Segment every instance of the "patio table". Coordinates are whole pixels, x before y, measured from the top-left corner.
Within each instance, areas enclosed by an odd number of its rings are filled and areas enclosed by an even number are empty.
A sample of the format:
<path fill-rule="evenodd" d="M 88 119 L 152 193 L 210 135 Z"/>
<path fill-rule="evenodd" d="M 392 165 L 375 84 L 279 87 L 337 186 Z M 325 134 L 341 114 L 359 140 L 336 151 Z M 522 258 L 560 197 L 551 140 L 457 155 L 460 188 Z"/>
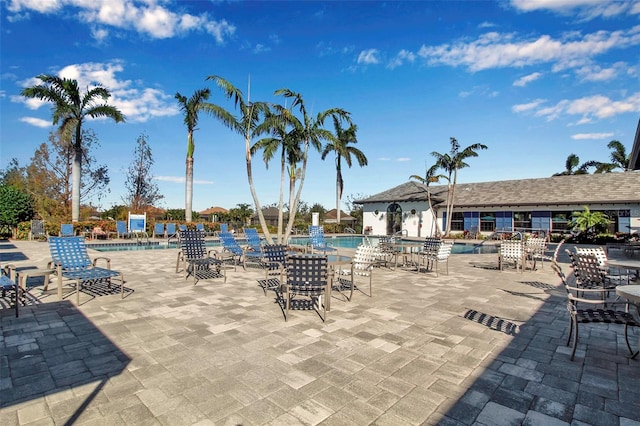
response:
<path fill-rule="evenodd" d="M 605 266 L 612 268 L 622 269 L 626 269 L 628 272 L 634 270 L 637 279 L 640 269 L 640 260 L 632 259 L 610 259 L 605 262 Z M 627 276 L 628 278 L 627 283 L 629 284 L 629 273 Z"/>
<path fill-rule="evenodd" d="M 640 285 L 624 285 L 616 287 L 616 294 L 621 297 L 625 298 L 628 301 L 635 306 L 636 310 L 636 314 L 640 314 Z M 633 360 L 640 352 L 640 336 L 638 342 L 638 349 L 631 357 Z M 638 319 L 639 315 L 636 315 L 636 319 Z"/>
<path fill-rule="evenodd" d="M 327 307 L 327 311 L 330 311 L 331 299 L 331 293 L 335 278 L 336 268 L 346 264 L 350 264 L 352 261 L 352 257 L 347 256 L 343 255 L 331 254 L 327 256 L 328 265 L 331 269 L 330 283 L 328 291 L 326 298 Z"/>
<path fill-rule="evenodd" d="M 403 266 L 406 266 L 407 262 L 407 255 L 411 255 L 413 263 L 413 254 L 420 250 L 424 246 L 424 242 L 414 241 L 401 241 L 390 244 L 394 251 L 395 262 L 394 263 L 394 269 L 397 269 L 398 265 L 398 257 L 403 255 Z M 417 248 L 419 250 L 413 250 Z"/>

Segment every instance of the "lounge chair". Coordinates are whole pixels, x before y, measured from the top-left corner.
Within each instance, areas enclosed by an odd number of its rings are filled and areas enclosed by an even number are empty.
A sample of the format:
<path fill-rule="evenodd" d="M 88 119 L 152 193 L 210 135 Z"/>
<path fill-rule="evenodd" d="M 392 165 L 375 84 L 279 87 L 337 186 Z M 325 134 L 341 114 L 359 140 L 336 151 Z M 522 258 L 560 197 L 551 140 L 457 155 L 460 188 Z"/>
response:
<path fill-rule="evenodd" d="M 111 262 L 109 258 L 104 257 L 100 257 L 93 260 L 88 256 L 86 245 L 83 237 L 73 236 L 75 237 L 49 237 L 49 246 L 53 264 L 56 269 L 59 282 L 59 289 L 63 278 L 69 280 L 75 281 L 76 304 L 79 304 L 80 291 L 82 286 L 94 284 L 101 282 L 107 282 L 110 288 L 112 279 L 119 276 L 121 297 L 124 298 L 124 281 L 123 274 L 117 271 L 111 270 Z M 95 266 L 99 260 L 106 262 L 106 268 Z"/>
<path fill-rule="evenodd" d="M 166 234 L 165 233 L 165 227 L 164 223 L 161 223 L 157 222 L 154 226 L 152 238 L 165 238 Z"/>
<path fill-rule="evenodd" d="M 316 251 L 323 253 L 325 253 L 337 251 L 337 249 L 333 247 L 325 241 L 323 227 L 311 225 L 309 228 L 309 246 L 312 253 Z"/>
<path fill-rule="evenodd" d="M 128 231 L 127 229 L 127 225 L 125 221 L 117 221 L 116 224 L 116 228 L 117 238 L 132 238 L 133 234 L 133 233 Z"/>
<path fill-rule="evenodd" d="M 7 299 L 9 307 L 12 303 L 15 309 L 15 316 L 19 317 L 19 305 L 21 301 L 20 288 L 17 284 L 13 267 L 8 265 L 0 270 L 0 290 L 2 299 Z"/>
<path fill-rule="evenodd" d="M 180 230 L 180 242 L 184 267 L 184 272 L 185 280 L 191 275 L 194 279 L 194 286 L 201 279 L 207 279 L 222 278 L 226 283 L 226 275 L 225 268 L 222 268 L 222 261 L 214 256 L 211 256 L 211 252 L 207 252 L 206 244 L 204 239 L 204 235 L 198 230 L 185 230 Z"/>
<path fill-rule="evenodd" d="M 214 232 L 210 231 L 209 231 L 205 228 L 203 223 L 197 223 L 196 226 L 196 230 L 197 230 L 204 233 L 205 236 L 210 236 L 214 235 Z"/>
<path fill-rule="evenodd" d="M 178 238 L 178 232 L 176 228 L 176 224 L 174 223 L 167 223 L 166 226 L 166 237 L 167 239 Z"/>
<path fill-rule="evenodd" d="M 73 224 L 61 224 L 61 228 L 59 234 L 60 237 L 67 237 L 74 236 L 75 234 Z"/>
<path fill-rule="evenodd" d="M 262 251 L 262 242 L 260 238 L 256 228 L 244 228 L 244 233 L 247 240 L 249 250 L 261 253 Z"/>
<path fill-rule="evenodd" d="M 327 306 L 327 302 L 326 297 L 329 293 L 328 260 L 326 255 L 318 254 L 295 254 L 287 256 L 286 267 L 286 281 L 282 287 L 282 292 L 285 304 L 285 321 L 287 320 L 290 309 L 315 310 L 321 318 L 323 322 L 326 320 Z M 302 300 L 298 297 L 310 298 L 307 300 Z"/>
<path fill-rule="evenodd" d="M 97 226 L 92 229 L 91 234 L 91 238 L 94 239 L 108 239 L 109 235 L 109 233 L 99 226 Z"/>
<path fill-rule="evenodd" d="M 235 270 L 237 265 L 241 264 L 245 270 L 244 258 L 245 252 L 242 248 L 237 242 L 231 233 L 222 231 L 218 235 L 223 247 L 223 251 L 222 255 L 226 257 L 224 260 L 232 262 Z"/>

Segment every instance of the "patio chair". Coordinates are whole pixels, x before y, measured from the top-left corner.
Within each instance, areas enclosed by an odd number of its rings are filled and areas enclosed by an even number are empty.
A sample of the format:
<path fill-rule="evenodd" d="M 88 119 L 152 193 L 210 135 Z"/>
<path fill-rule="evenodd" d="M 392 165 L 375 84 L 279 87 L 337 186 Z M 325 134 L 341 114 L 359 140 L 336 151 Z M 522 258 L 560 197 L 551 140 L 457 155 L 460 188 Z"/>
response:
<path fill-rule="evenodd" d="M 165 227 L 164 223 L 155 222 L 153 230 L 152 237 L 153 238 L 164 238 L 165 236 Z"/>
<path fill-rule="evenodd" d="M 203 223 L 197 223 L 196 226 L 196 230 L 200 231 L 201 232 L 206 236 L 210 236 L 214 235 L 214 232 L 210 231 L 209 231 L 205 228 Z"/>
<path fill-rule="evenodd" d="M 45 228 L 45 224 L 44 220 L 31 220 L 31 226 L 29 236 L 29 240 L 40 239 L 47 240 L 47 234 Z"/>
<path fill-rule="evenodd" d="M 377 250 L 378 260 L 378 264 L 383 264 L 386 266 L 396 257 L 397 251 L 394 246 L 395 240 L 394 236 L 380 236 L 378 240 Z"/>
<path fill-rule="evenodd" d="M 566 345 L 568 346 L 573 335 L 572 351 L 570 358 L 573 361 L 578 344 L 579 324 L 584 323 L 617 324 L 624 325 L 624 335 L 626 344 L 630 354 L 633 358 L 638 355 L 633 351 L 629 342 L 628 331 L 629 327 L 640 327 L 640 323 L 628 312 L 628 304 L 620 302 L 612 302 L 608 304 L 607 308 L 596 308 L 595 306 L 601 304 L 608 290 L 600 288 L 595 288 L 587 289 L 570 284 L 566 276 L 557 262 L 552 262 L 552 267 L 559 277 L 566 291 L 568 300 L 567 308 L 569 312 L 570 321 Z M 592 336 L 600 336 L 602 335 L 593 333 Z"/>
<path fill-rule="evenodd" d="M 182 224 L 178 224 L 178 231 L 180 232 L 184 231 L 188 229 L 187 226 L 188 225 Z"/>
<path fill-rule="evenodd" d="M 312 253 L 316 251 L 324 253 L 336 251 L 338 250 L 325 241 L 323 227 L 311 225 L 309 228 L 309 242 L 308 244 Z"/>
<path fill-rule="evenodd" d="M 508 240 L 504 240 L 500 243 L 499 254 L 499 259 L 498 259 L 500 271 L 503 271 L 506 264 L 514 264 L 516 269 L 520 268 L 520 272 L 523 272 L 525 259 L 523 245 L 521 241 Z"/>
<path fill-rule="evenodd" d="M 262 252 L 262 242 L 260 238 L 256 228 L 245 228 L 243 229 L 248 245 L 248 249 L 257 252 Z"/>
<path fill-rule="evenodd" d="M 262 259 L 261 265 L 265 272 L 265 278 L 257 281 L 259 285 L 263 290 L 266 297 L 267 294 L 267 290 L 279 291 L 285 271 L 287 251 L 287 246 L 280 244 L 267 244 L 262 247 L 263 258 Z"/>
<path fill-rule="evenodd" d="M 11 306 L 13 304 L 15 311 L 15 316 L 19 317 L 19 307 L 21 300 L 21 294 L 20 296 L 21 288 L 17 283 L 14 270 L 13 265 L 7 265 L 0 270 L 0 290 L 2 299 L 7 299 L 7 306 Z"/>
<path fill-rule="evenodd" d="M 622 275 L 618 272 L 613 274 L 612 268 L 607 266 L 608 256 L 604 248 L 602 247 L 581 247 L 575 246 L 575 252 L 579 254 L 591 254 L 596 258 L 598 266 L 602 269 L 605 279 L 606 280 L 612 283 L 620 284 L 623 279 L 628 282 L 629 278 L 629 275 Z"/>
<path fill-rule="evenodd" d="M 542 269 L 544 266 L 544 260 L 551 260 L 551 258 L 545 255 L 545 253 L 547 246 L 547 242 L 546 238 L 540 237 L 529 237 L 525 242 L 524 248 L 526 260 L 532 264 L 531 268 L 536 270 L 537 261 L 540 260 Z"/>
<path fill-rule="evenodd" d="M 570 260 L 574 275 L 576 279 L 577 287 L 584 289 L 596 289 L 605 291 L 604 295 L 614 290 L 616 285 L 611 283 L 611 281 L 607 279 L 605 271 L 601 266 L 595 255 L 591 254 L 585 254 L 577 252 L 572 252 L 569 250 L 565 250 Z M 606 299 L 604 296 L 601 302 L 606 304 Z"/>
<path fill-rule="evenodd" d="M 288 319 L 290 309 L 309 310 L 313 310 L 317 312 L 323 322 L 326 320 L 327 306 L 327 302 L 326 297 L 329 293 L 328 260 L 326 255 L 318 254 L 292 254 L 287 256 L 286 265 L 286 280 L 282 287 L 282 291 L 285 304 L 285 321 Z M 306 298 L 304 300 L 298 297 Z"/>
<path fill-rule="evenodd" d="M 230 232 L 221 231 L 218 236 L 222 244 L 223 250 L 222 255 L 225 256 L 225 261 L 231 261 L 234 266 L 234 270 L 237 270 L 237 265 L 240 264 L 242 265 L 243 269 L 247 270 L 244 263 L 245 259 L 245 252 L 242 248 L 237 242 L 233 236 Z"/>
<path fill-rule="evenodd" d="M 443 241 L 438 242 L 437 249 L 432 249 L 423 255 L 421 251 L 422 265 L 426 266 L 426 270 L 435 270 L 436 277 L 438 277 L 439 264 L 444 263 L 446 268 L 446 273 L 448 276 L 448 260 L 450 256 L 454 242 L 452 241 Z M 420 271 L 421 267 L 419 264 L 418 267 L 418 271 Z"/>
<path fill-rule="evenodd" d="M 117 238 L 132 238 L 134 234 L 133 233 L 128 231 L 127 229 L 127 225 L 126 221 L 116 221 L 116 230 Z"/>
<path fill-rule="evenodd" d="M 343 294 L 344 291 L 349 291 L 349 296 L 344 295 L 349 301 L 352 299 L 354 290 L 358 290 L 367 296 L 372 297 L 372 286 L 373 270 L 378 260 L 376 256 L 377 252 L 377 248 L 362 244 L 357 247 L 355 255 L 349 268 L 344 268 L 338 271 L 338 275 L 335 288 Z M 363 277 L 368 278 L 368 285 L 369 289 L 368 294 L 355 284 L 357 277 Z"/>
<path fill-rule="evenodd" d="M 165 234 L 167 239 L 174 239 L 179 237 L 179 235 L 175 223 L 167 223 L 166 226 L 166 234 Z"/>
<path fill-rule="evenodd" d="M 104 257 L 99 257 L 93 260 L 88 256 L 86 245 L 83 237 L 73 236 L 75 237 L 50 237 L 49 242 L 49 246 L 53 264 L 55 267 L 59 282 L 59 288 L 61 287 L 60 283 L 63 278 L 70 280 L 75 281 L 76 304 L 79 304 L 80 291 L 82 286 L 90 285 L 105 282 L 111 287 L 112 278 L 119 277 L 121 298 L 124 298 L 124 281 L 123 274 L 118 271 L 111 270 L 111 262 L 110 258 Z M 96 266 L 99 260 L 106 262 L 106 268 Z"/>
<path fill-rule="evenodd" d="M 75 232 L 74 229 L 73 224 L 61 224 L 61 226 L 59 234 L 60 237 L 68 237 L 75 236 Z"/>
<path fill-rule="evenodd" d="M 222 268 L 222 261 L 214 256 L 211 256 L 212 251 L 208 252 L 203 234 L 197 230 L 180 230 L 180 240 L 182 259 L 184 263 L 184 274 L 185 280 L 192 275 L 194 279 L 194 286 L 200 279 L 209 279 L 222 278 L 226 283 L 226 275 L 225 268 Z"/>

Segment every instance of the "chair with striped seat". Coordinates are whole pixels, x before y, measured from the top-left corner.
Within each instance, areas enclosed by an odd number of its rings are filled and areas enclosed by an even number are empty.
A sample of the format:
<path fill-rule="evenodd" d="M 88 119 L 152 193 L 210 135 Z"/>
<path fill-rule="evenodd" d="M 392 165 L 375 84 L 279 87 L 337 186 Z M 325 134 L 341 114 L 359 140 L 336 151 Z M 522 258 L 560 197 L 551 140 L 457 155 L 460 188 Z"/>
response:
<path fill-rule="evenodd" d="M 572 350 L 570 360 L 574 359 L 578 343 L 579 323 L 619 324 L 624 326 L 624 336 L 627 347 L 633 359 L 639 352 L 634 353 L 629 342 L 628 327 L 640 327 L 640 323 L 628 311 L 630 305 L 620 302 L 608 302 L 606 307 L 600 308 L 596 305 L 602 305 L 606 295 L 609 290 L 604 288 L 586 288 L 582 286 L 571 285 L 575 280 L 576 276 L 571 274 L 571 283 L 557 262 L 552 262 L 552 267 L 559 277 L 566 291 L 568 300 L 567 307 L 570 317 L 570 321 L 567 342 L 567 347 L 573 337 Z"/>
<path fill-rule="evenodd" d="M 64 278 L 75 282 L 76 303 L 80 304 L 80 292 L 83 286 L 95 285 L 106 282 L 111 289 L 112 279 L 118 277 L 120 284 L 120 289 L 121 297 L 124 298 L 124 279 L 122 273 L 111 269 L 111 262 L 110 258 L 104 257 L 99 257 L 92 260 L 88 254 L 84 239 L 83 237 L 75 236 L 73 237 L 49 237 L 49 243 L 50 253 L 52 258 L 52 262 L 55 267 L 59 282 L 58 288 L 61 288 L 61 282 Z M 106 267 L 101 267 L 97 266 L 97 261 L 102 261 L 106 263 Z"/>

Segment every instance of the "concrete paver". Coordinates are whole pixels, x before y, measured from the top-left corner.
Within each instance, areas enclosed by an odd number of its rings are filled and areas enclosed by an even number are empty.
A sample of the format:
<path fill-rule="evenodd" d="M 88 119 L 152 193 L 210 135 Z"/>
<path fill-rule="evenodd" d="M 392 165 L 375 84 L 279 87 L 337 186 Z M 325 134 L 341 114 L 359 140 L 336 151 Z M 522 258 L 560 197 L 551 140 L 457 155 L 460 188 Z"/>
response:
<path fill-rule="evenodd" d="M 126 298 L 122 300 L 116 290 L 103 285 L 81 294 L 81 306 L 74 305 L 75 295 L 58 302 L 54 283 L 43 293 L 43 277 L 30 277 L 28 302 L 16 320 L 12 309 L 0 309 L 0 425 L 56 424 L 193 425 L 237 424 L 250 425 L 406 425 L 439 424 L 445 425 L 640 424 L 640 361 L 629 359 L 620 326 L 581 326 L 579 345 L 574 362 L 569 360 L 570 350 L 565 344 L 568 321 L 564 291 L 550 267 L 522 273 L 513 270 L 497 271 L 497 255 L 452 255 L 448 275 L 381 268 L 374 271 L 373 298 L 357 292 L 351 302 L 334 297 L 325 323 L 313 311 L 292 311 L 287 322 L 271 291 L 265 296 L 257 281 L 264 273 L 252 268 L 227 271 L 227 280 L 200 280 L 196 286 L 175 271 L 176 249 L 159 250 L 108 252 L 113 268 L 125 273 Z M 47 243 L 14 241 L 3 243 L 0 261 L 22 267 L 44 267 L 50 258 Z M 637 331 L 630 338 L 637 343 Z"/>

